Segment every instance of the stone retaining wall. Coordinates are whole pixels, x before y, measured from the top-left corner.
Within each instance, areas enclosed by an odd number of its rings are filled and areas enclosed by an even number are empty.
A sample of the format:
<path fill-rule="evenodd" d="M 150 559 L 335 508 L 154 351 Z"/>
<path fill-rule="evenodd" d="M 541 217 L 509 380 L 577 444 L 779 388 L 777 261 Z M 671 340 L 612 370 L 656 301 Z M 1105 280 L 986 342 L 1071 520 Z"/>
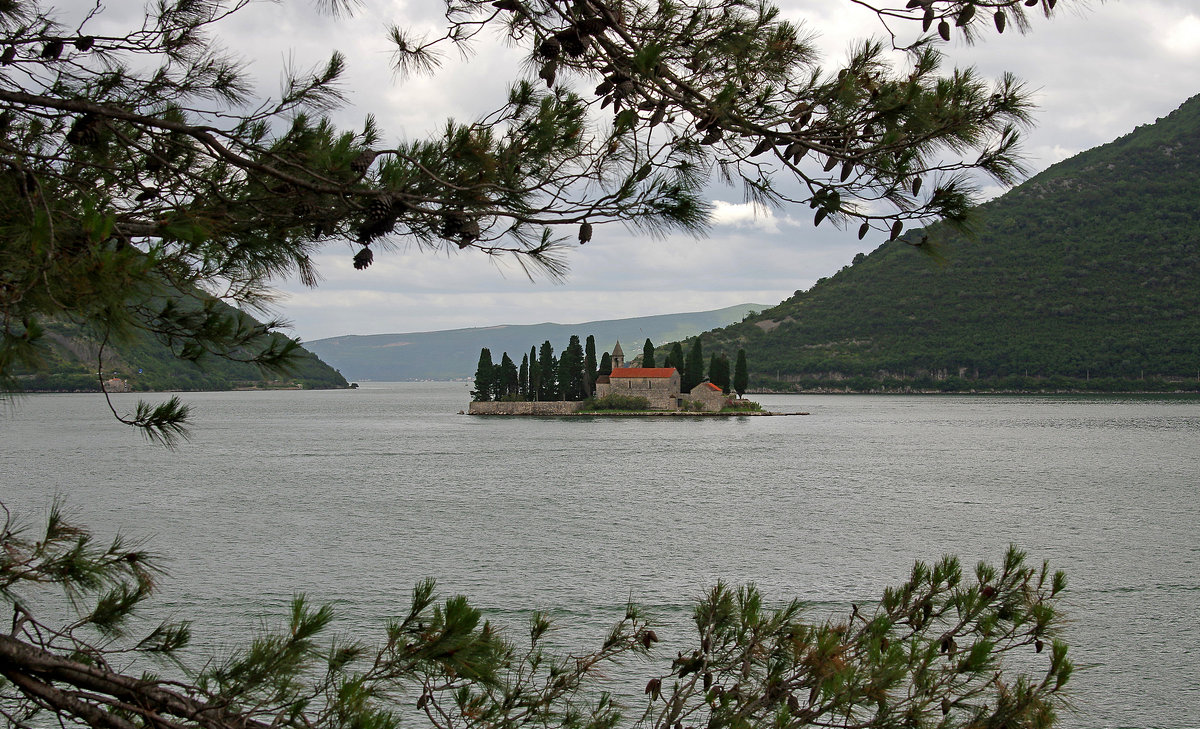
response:
<path fill-rule="evenodd" d="M 579 401 L 544 401 L 540 402 L 524 401 L 516 402 L 471 402 L 468 411 L 469 415 L 564 415 L 576 413 L 583 404 Z"/>

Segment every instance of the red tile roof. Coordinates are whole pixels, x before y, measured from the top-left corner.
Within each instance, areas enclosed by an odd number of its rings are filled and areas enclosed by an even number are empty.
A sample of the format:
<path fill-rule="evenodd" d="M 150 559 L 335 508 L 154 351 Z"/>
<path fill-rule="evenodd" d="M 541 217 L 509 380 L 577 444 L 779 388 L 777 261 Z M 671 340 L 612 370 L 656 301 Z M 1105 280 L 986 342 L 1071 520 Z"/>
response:
<path fill-rule="evenodd" d="M 676 371 L 674 367 L 654 368 L 629 367 L 627 368 L 614 368 L 611 373 L 610 378 L 649 378 L 654 379 L 671 377 Z"/>
<path fill-rule="evenodd" d="M 709 388 L 713 390 L 717 390 L 719 391 L 723 389 L 713 383 L 709 382 L 707 382 L 702 384 L 706 385 Z"/>

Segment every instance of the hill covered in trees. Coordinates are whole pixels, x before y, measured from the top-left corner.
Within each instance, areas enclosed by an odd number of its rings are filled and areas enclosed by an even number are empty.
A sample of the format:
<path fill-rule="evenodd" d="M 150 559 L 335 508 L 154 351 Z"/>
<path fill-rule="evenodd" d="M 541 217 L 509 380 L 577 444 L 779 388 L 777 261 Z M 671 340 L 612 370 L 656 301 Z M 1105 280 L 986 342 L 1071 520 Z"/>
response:
<path fill-rule="evenodd" d="M 1194 97 L 1170 115 L 1114 141 L 1056 164 L 1000 197 L 979 207 L 973 240 L 936 225 L 889 242 L 834 275 L 747 320 L 703 335 L 705 350 L 730 353 L 743 346 L 755 364 L 751 386 L 786 389 L 1064 389 L 1121 390 L 1200 389 L 1200 97 Z"/>
<path fill-rule="evenodd" d="M 348 387 L 348 383 L 343 376 L 304 348 L 299 351 L 290 370 L 284 373 L 266 373 L 255 365 L 209 355 L 202 356 L 195 364 L 183 358 L 149 332 L 137 330 L 127 339 L 105 343 L 102 364 L 100 358 L 100 339 L 84 327 L 70 321 L 55 319 L 45 323 L 40 367 L 35 370 L 26 369 L 15 372 L 15 382 L 23 391 L 99 391 L 98 367 L 102 370 L 104 379 L 118 378 L 133 391 L 180 391 L 225 390 L 241 387 L 299 387 L 316 389 Z"/>

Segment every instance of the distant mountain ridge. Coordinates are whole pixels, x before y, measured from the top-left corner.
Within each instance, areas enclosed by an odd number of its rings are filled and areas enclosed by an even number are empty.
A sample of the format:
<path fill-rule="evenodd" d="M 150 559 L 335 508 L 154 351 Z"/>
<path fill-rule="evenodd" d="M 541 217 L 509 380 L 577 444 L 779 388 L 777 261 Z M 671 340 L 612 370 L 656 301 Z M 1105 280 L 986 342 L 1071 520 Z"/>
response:
<path fill-rule="evenodd" d="M 1200 97 L 1194 97 L 1168 116 L 1109 143 L 1058 163 L 977 210 L 976 237 L 970 241 L 938 224 L 883 245 L 835 275 L 748 320 L 702 335 L 705 353 L 747 349 L 754 383 L 770 388 L 937 389 L 1200 389 Z"/>
<path fill-rule="evenodd" d="M 655 344 L 692 337 L 704 331 L 739 321 L 750 312 L 766 308 L 760 304 L 742 304 L 712 311 L 669 314 L 571 324 L 548 323 L 528 325 L 510 325 L 412 333 L 340 336 L 306 342 L 304 346 L 351 380 L 397 381 L 427 379 L 460 379 L 472 376 L 477 366 L 481 348 L 488 347 L 497 363 L 504 351 L 516 362 L 534 346 L 550 340 L 556 352 L 562 351 L 573 333 L 584 341 L 589 334 L 596 338 L 597 354 L 610 350 L 618 339 L 630 359 L 640 352 L 645 339 L 649 338 Z"/>

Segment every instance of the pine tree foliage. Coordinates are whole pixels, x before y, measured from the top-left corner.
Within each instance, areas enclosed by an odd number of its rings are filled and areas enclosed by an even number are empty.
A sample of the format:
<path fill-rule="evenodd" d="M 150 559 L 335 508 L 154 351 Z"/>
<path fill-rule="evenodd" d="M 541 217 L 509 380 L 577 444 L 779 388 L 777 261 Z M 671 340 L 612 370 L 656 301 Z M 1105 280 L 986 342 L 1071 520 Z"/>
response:
<path fill-rule="evenodd" d="M 1072 671 L 1056 605 L 1065 584 L 1063 573 L 1028 564 L 1024 554 L 1011 547 L 998 567 L 982 563 L 970 574 L 952 557 L 914 567 L 907 582 L 886 590 L 877 605 L 854 605 L 841 616 L 809 621 L 800 602 L 773 606 L 752 586 L 735 589 L 719 583 L 695 606 L 695 636 L 668 636 L 689 646 L 675 655 L 658 656 L 656 631 L 632 604 L 596 650 L 558 656 L 545 643 L 552 625 L 544 614 L 532 613 L 525 633 L 516 638 L 489 622 L 461 596 L 438 601 L 432 581 L 421 582 L 375 642 L 329 638 L 333 611 L 296 597 L 280 628 L 255 634 L 213 658 L 192 647 L 188 624 L 165 622 L 140 631 L 134 613 L 146 613 L 161 573 L 152 554 L 121 539 L 103 546 L 56 506 L 36 535 L 7 514 L 0 536 L 0 605 L 13 612 L 12 628 L 0 637 L 0 713 L 13 727 L 55 724 L 110 729 L 153 727 L 220 729 L 348 727 L 411 727 L 613 729 L 625 725 L 624 705 L 643 706 L 635 725 L 649 729 L 680 727 L 832 727 L 870 729 L 904 726 L 971 727 L 1050 727 Z M 596 681 L 632 656 L 649 656 L 648 677 L 642 697 L 615 698 Z M 163 678 L 164 660 L 177 678 Z"/>
<path fill-rule="evenodd" d="M 1018 129 L 1028 121 L 1028 95 L 1011 76 L 989 83 L 970 70 L 945 70 L 938 46 L 958 34 L 970 40 L 991 29 L 1029 28 L 1030 4 L 1049 16 L 1054 0 L 913 0 L 903 10 L 854 1 L 875 11 L 894 42 L 910 28 L 915 40 L 900 45 L 905 60 L 896 64 L 878 40 L 859 43 L 843 65 L 824 66 L 802 30 L 769 4 L 744 0 L 447 0 L 445 35 L 421 40 L 398 24 L 387 29 L 397 74 L 435 70 L 447 46 L 468 52 L 480 33 L 496 32 L 527 51 L 531 78 L 514 79 L 504 105 L 469 123 L 448 122 L 437 136 L 393 143 L 370 117 L 354 130 L 338 129 L 326 115 L 343 102 L 338 84 L 347 62 L 339 52 L 310 68 L 289 70 L 276 97 L 256 99 L 243 62 L 220 49 L 220 26 L 246 4 L 243 0 L 165 0 L 147 5 L 142 23 L 116 33 L 99 3 L 76 22 L 61 22 L 55 8 L 38 0 L 0 2 L 0 379 L 9 377 L 13 364 L 36 365 L 43 320 L 64 316 L 94 327 L 101 339 L 120 338 L 135 328 L 152 331 L 186 357 L 207 351 L 283 368 L 296 348 L 268 336 L 279 321 L 252 327 L 238 316 L 216 315 L 204 302 L 208 294 L 250 308 L 270 301 L 270 280 L 289 275 L 315 285 L 314 252 L 330 242 L 350 243 L 354 268 L 368 268 L 379 250 L 398 244 L 514 255 L 528 270 L 563 276 L 565 244 L 592 241 L 595 226 L 621 220 L 649 233 L 702 230 L 708 219 L 700 188 L 713 176 L 743 185 L 748 200 L 765 205 L 808 204 L 816 222 L 857 223 L 895 238 L 909 221 L 963 221 L 972 198 L 972 171 L 1010 182 L 1017 172 Z M 348 12 L 353 4 L 334 0 L 320 6 Z"/>

